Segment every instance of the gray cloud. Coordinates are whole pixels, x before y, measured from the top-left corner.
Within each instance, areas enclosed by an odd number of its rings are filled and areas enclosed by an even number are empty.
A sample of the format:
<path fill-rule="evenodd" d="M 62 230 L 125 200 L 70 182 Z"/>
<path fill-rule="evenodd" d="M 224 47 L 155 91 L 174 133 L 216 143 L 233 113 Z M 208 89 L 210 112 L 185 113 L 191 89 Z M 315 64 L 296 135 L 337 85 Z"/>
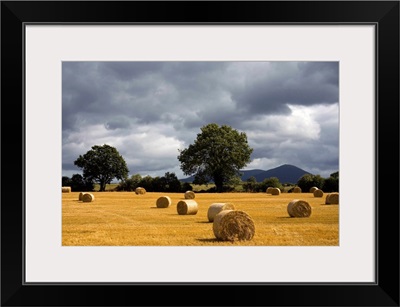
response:
<path fill-rule="evenodd" d="M 338 169 L 338 97 L 339 93 L 338 74 L 339 64 L 335 62 L 63 62 L 62 70 L 63 175 L 80 172 L 73 164 L 74 160 L 93 146 L 106 143 L 117 148 L 127 161 L 131 173 L 154 174 L 162 175 L 173 170 L 181 177 L 177 157 L 178 151 L 192 143 L 202 126 L 211 122 L 226 124 L 246 133 L 254 150 L 250 167 L 267 169 L 284 164 L 293 164 L 307 170 L 327 174 Z"/>

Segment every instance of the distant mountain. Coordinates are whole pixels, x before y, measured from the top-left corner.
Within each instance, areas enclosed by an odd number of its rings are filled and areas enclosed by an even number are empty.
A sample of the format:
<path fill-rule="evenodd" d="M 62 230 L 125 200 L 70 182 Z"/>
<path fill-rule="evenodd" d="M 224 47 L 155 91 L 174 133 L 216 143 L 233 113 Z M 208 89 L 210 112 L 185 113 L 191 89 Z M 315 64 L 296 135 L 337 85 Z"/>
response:
<path fill-rule="evenodd" d="M 308 174 L 312 174 L 304 170 L 295 166 L 287 164 L 285 164 L 278 167 L 272 169 L 266 170 L 255 169 L 253 170 L 243 170 L 239 171 L 243 174 L 240 180 L 245 181 L 252 176 L 256 178 L 257 182 L 262 182 L 264 179 L 274 177 L 278 178 L 281 183 L 291 183 L 296 184 L 303 175 Z M 179 181 L 192 183 L 194 179 L 194 175 L 190 177 L 179 180 Z"/>
<path fill-rule="evenodd" d="M 257 175 L 252 175 L 248 176 L 248 172 L 252 171 L 243 171 L 243 176 L 241 177 L 242 181 L 246 181 L 250 176 L 254 176 L 258 182 L 262 182 L 265 178 L 277 177 L 281 183 L 297 183 L 300 178 L 304 175 L 310 173 L 302 169 L 292 165 L 285 164 L 278 167 L 255 174 Z"/>

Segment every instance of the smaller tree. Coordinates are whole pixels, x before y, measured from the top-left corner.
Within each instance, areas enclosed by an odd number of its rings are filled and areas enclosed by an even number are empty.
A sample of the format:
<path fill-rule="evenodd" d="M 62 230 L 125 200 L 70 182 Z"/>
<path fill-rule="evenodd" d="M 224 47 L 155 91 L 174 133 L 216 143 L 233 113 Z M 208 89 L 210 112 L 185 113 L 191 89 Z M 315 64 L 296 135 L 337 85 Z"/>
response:
<path fill-rule="evenodd" d="M 71 190 L 74 191 L 93 191 L 94 187 L 94 186 L 93 182 L 86 180 L 79 174 L 73 174 L 73 176 L 71 178 Z"/>
<path fill-rule="evenodd" d="M 260 192 L 265 192 L 268 187 L 272 187 L 281 189 L 282 191 L 283 187 L 283 186 L 280 181 L 279 178 L 275 177 L 268 177 L 270 178 L 266 178 L 259 184 L 258 185 L 258 189 L 256 189 Z"/>
<path fill-rule="evenodd" d="M 129 172 L 126 162 L 116 149 L 109 145 L 105 144 L 102 146 L 96 145 L 84 155 L 80 155 L 74 162 L 75 165 L 83 169 L 83 175 L 84 179 L 90 182 L 98 182 L 100 186 L 99 191 L 105 191 L 106 184 L 110 184 L 114 178 L 121 180 L 126 179 Z"/>
<path fill-rule="evenodd" d="M 146 175 L 148 176 L 143 177 L 140 181 L 138 186 L 143 187 L 146 191 L 151 192 L 155 191 L 154 190 L 154 178 L 150 177 L 152 176 Z"/>
<path fill-rule="evenodd" d="M 169 192 L 180 192 L 181 188 L 181 184 L 177 177 L 175 173 L 166 172 L 164 176 L 162 177 L 161 178 L 163 182 L 164 187 L 164 191 Z"/>
<path fill-rule="evenodd" d="M 325 179 L 324 184 L 323 190 L 326 192 L 338 192 L 339 190 L 339 172 L 335 172 L 335 173 L 330 174 L 330 177 Z"/>
<path fill-rule="evenodd" d="M 71 179 L 67 176 L 62 176 L 62 186 L 71 186 Z"/>
<path fill-rule="evenodd" d="M 298 180 L 297 185 L 298 186 L 303 190 L 301 191 L 309 191 L 311 187 L 316 187 L 322 190 L 324 185 L 324 178 L 323 178 L 319 175 L 305 174 Z"/>
<path fill-rule="evenodd" d="M 117 191 L 135 191 L 135 190 L 139 185 L 139 183 L 142 178 L 140 174 L 135 174 L 130 177 L 131 178 L 126 178 L 121 181 L 117 187 Z"/>
<path fill-rule="evenodd" d="M 255 177 L 254 176 L 250 176 L 243 185 L 243 187 L 244 191 L 248 192 L 252 192 L 256 190 L 257 188 L 257 181 Z"/>

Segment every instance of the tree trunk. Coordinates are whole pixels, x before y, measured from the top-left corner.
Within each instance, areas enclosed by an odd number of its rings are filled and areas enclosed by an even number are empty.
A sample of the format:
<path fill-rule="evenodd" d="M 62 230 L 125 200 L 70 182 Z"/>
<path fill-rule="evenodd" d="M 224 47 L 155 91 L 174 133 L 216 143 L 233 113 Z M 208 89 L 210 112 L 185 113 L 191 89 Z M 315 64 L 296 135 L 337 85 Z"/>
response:
<path fill-rule="evenodd" d="M 221 176 L 215 175 L 214 178 L 214 184 L 215 182 L 217 192 L 222 192 L 223 190 L 223 177 Z"/>
<path fill-rule="evenodd" d="M 105 191 L 106 185 L 106 183 L 104 182 L 100 182 L 100 187 L 99 191 Z"/>

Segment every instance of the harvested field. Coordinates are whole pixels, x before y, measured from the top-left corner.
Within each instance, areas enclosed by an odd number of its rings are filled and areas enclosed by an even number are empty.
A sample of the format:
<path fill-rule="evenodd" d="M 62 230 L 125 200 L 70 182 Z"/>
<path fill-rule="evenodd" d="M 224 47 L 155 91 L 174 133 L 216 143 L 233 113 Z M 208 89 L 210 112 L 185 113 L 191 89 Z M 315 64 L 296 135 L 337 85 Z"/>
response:
<path fill-rule="evenodd" d="M 69 246 L 339 246 L 339 206 L 325 206 L 325 199 L 314 197 L 313 193 L 302 193 L 302 199 L 308 202 L 312 208 L 312 215 L 305 219 L 294 219 L 289 217 L 287 211 L 287 204 L 294 199 L 292 193 L 282 193 L 278 196 L 265 193 L 202 193 L 196 194 L 196 201 L 198 205 L 198 212 L 194 215 L 178 215 L 177 210 L 177 203 L 185 199 L 183 193 L 158 193 L 148 192 L 140 197 L 131 192 L 92 192 L 96 200 L 88 206 L 82 206 L 82 201 L 79 201 L 79 192 L 62 193 L 62 246 Z M 207 217 L 209 206 L 214 203 L 232 203 L 236 209 L 244 211 L 250 215 L 257 230 L 251 240 L 234 242 L 217 240 L 213 232 L 213 228 Z M 172 204 L 167 208 L 159 210 L 156 205 L 157 199 L 163 196 L 170 196 Z"/>

